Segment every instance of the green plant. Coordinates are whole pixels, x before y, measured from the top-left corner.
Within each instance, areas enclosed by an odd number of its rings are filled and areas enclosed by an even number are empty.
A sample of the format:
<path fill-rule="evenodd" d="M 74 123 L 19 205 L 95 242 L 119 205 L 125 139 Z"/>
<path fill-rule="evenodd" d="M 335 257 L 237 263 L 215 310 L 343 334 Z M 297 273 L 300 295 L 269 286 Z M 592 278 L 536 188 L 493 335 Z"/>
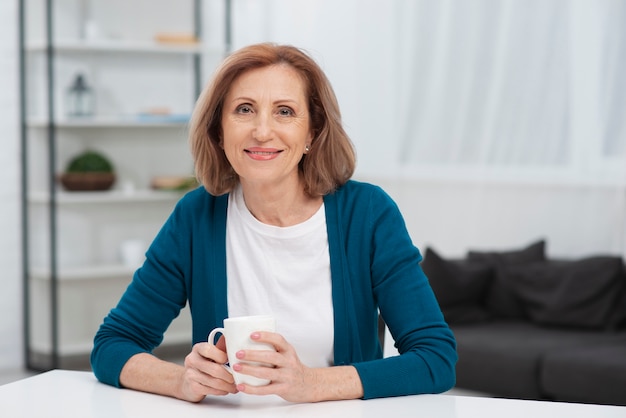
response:
<path fill-rule="evenodd" d="M 94 151 L 86 151 L 71 159 L 67 166 L 66 171 L 68 173 L 100 172 L 111 173 L 114 171 L 112 163 L 103 155 Z"/>

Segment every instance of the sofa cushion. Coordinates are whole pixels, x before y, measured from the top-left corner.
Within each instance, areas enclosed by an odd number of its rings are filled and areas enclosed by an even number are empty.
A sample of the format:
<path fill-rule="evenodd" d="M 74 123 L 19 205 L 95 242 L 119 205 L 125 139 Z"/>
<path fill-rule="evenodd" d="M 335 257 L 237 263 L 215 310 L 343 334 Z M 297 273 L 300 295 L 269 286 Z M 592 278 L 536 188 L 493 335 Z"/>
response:
<path fill-rule="evenodd" d="M 620 294 L 616 300 L 615 307 L 608 321 L 609 327 L 615 330 L 626 330 L 626 264 L 624 267 L 624 280 Z"/>
<path fill-rule="evenodd" d="M 546 353 L 564 353 L 574 348 L 587 346 L 593 344 L 618 343 L 626 334 L 599 332 L 594 330 L 544 327 L 520 320 L 495 320 L 480 323 L 451 325 L 457 344 L 458 360 L 456 368 L 457 387 L 490 393 L 496 396 L 530 399 L 550 399 L 549 394 L 543 391 L 539 378 Z"/>
<path fill-rule="evenodd" d="M 498 275 L 513 291 L 523 303 L 524 311 L 533 322 L 546 325 L 597 328 L 608 328 L 613 325 L 609 321 L 615 308 L 616 300 L 620 297 L 623 286 L 626 281 L 622 257 L 600 256 L 574 260 L 554 260 L 518 265 L 500 266 Z"/>
<path fill-rule="evenodd" d="M 474 263 L 467 260 L 447 260 L 443 258 L 432 248 L 426 248 L 424 258 L 421 264 L 422 268 L 429 279 L 432 288 L 437 298 L 447 323 L 458 323 L 482 321 L 488 319 L 490 315 L 482 305 L 483 298 L 491 278 L 492 268 L 482 263 Z"/>
<path fill-rule="evenodd" d="M 545 240 L 540 240 L 522 249 L 505 251 L 480 251 L 470 250 L 468 253 L 468 260 L 476 262 L 481 262 L 493 268 L 495 273 L 491 284 L 487 292 L 485 302 L 487 309 L 494 315 L 502 317 L 516 318 L 520 319 L 525 317 L 523 305 L 505 278 L 500 273 L 500 267 L 504 266 L 528 263 L 540 261 L 545 261 Z"/>
<path fill-rule="evenodd" d="M 489 393 L 495 396 L 530 399 L 542 399 L 536 376 L 540 360 L 540 352 L 528 348 L 524 343 L 528 336 L 528 324 L 501 322 L 497 322 L 451 325 L 457 344 L 458 361 L 456 367 L 456 387 Z"/>
<path fill-rule="evenodd" d="M 561 350 L 552 351 L 545 356 L 542 367 L 540 377 L 542 387 L 546 394 L 555 400 L 564 401 L 599 403 L 619 405 L 626 405 L 626 335 L 623 333 L 623 340 L 619 342 L 600 344 L 595 344 Z"/>

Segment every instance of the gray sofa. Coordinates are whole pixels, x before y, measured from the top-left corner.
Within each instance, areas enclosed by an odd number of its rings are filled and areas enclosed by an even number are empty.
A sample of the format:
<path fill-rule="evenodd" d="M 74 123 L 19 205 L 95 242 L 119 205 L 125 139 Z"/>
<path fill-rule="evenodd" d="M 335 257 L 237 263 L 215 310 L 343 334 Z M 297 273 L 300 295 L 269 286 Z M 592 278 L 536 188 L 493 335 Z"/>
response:
<path fill-rule="evenodd" d="M 465 259 L 444 259 L 432 248 L 426 249 L 422 266 L 429 279 L 447 320 L 457 339 L 459 359 L 457 366 L 457 387 L 485 392 L 500 397 L 621 405 L 626 405 L 626 270 L 622 258 L 613 256 L 594 256 L 571 260 L 550 260 L 545 257 L 545 241 L 541 240 L 523 249 L 495 252 L 470 251 Z"/>

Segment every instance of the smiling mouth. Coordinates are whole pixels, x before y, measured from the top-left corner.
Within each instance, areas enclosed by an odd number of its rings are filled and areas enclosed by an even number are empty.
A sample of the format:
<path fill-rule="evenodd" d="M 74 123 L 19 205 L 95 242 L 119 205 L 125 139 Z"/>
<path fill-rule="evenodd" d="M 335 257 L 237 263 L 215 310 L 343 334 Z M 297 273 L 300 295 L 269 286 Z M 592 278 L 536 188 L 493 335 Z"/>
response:
<path fill-rule="evenodd" d="M 258 151 L 244 150 L 246 153 L 256 155 L 273 155 L 279 153 L 283 151 Z"/>
<path fill-rule="evenodd" d="M 244 149 L 245 152 L 251 160 L 262 162 L 267 161 L 271 161 L 277 158 L 283 150 L 275 149 L 250 148 L 252 149 Z"/>

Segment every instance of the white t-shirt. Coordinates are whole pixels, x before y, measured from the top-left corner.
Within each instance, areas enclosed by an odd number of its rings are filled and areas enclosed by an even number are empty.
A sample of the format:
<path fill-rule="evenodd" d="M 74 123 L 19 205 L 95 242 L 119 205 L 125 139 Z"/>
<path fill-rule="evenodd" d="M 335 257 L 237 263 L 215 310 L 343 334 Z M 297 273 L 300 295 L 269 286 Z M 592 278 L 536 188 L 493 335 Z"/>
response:
<path fill-rule="evenodd" d="M 324 205 L 309 219 L 297 225 L 286 227 L 279 227 L 265 224 L 256 219 L 246 207 L 240 185 L 229 196 L 226 237 L 228 310 L 230 317 L 271 313 L 275 316 L 277 330 L 295 349 L 302 363 L 310 367 L 325 367 L 333 364 L 333 353 L 334 333 L 329 250 Z"/>

